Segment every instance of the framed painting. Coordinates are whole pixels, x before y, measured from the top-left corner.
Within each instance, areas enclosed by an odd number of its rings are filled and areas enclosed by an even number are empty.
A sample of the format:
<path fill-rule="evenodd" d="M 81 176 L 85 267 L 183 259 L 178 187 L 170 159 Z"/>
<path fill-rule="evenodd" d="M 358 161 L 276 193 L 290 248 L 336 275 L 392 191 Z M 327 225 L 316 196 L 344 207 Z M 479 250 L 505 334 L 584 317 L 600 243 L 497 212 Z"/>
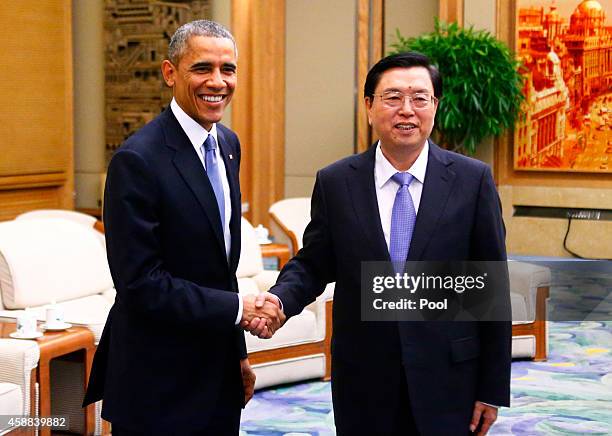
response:
<path fill-rule="evenodd" d="M 612 0 L 515 0 L 514 49 L 523 64 L 524 86 L 524 115 L 514 128 L 513 157 L 515 171 L 544 171 L 598 173 L 612 173 Z"/>

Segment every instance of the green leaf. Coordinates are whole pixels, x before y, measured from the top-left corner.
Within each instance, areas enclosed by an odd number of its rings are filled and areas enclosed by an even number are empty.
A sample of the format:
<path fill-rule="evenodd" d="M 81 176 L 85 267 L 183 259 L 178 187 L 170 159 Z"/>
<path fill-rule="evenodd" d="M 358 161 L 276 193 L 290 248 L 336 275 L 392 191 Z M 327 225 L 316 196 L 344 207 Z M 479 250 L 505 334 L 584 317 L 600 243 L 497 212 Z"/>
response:
<path fill-rule="evenodd" d="M 525 68 L 511 53 L 508 47 L 497 39 L 487 31 L 461 27 L 456 23 L 446 23 L 435 17 L 434 22 L 434 32 L 411 38 L 404 38 L 397 29 L 396 40 L 391 46 L 394 53 L 410 50 L 418 51 L 428 56 L 433 64 L 437 66 L 443 78 L 444 96 L 440 103 L 436 118 L 436 129 L 449 148 L 462 150 L 472 153 L 483 138 L 501 134 L 503 130 L 512 127 L 521 115 L 521 106 L 524 99 L 522 92 L 524 80 L 520 73 Z"/>

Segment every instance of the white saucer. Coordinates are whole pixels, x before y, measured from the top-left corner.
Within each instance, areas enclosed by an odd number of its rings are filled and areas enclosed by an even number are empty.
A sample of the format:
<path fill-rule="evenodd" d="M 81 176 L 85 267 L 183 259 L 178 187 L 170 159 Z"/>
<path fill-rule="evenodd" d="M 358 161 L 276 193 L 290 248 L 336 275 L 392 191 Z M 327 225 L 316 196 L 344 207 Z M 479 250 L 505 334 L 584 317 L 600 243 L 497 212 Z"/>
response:
<path fill-rule="evenodd" d="M 13 332 L 8 335 L 12 338 L 19 339 L 35 339 L 43 336 L 43 332 L 37 331 L 35 332 L 27 335 L 16 332 Z"/>
<path fill-rule="evenodd" d="M 41 325 L 40 327 L 45 330 L 48 331 L 62 331 L 72 327 L 72 324 L 64 322 L 63 324 L 59 324 L 55 326 L 51 327 L 47 327 L 46 323 Z"/>

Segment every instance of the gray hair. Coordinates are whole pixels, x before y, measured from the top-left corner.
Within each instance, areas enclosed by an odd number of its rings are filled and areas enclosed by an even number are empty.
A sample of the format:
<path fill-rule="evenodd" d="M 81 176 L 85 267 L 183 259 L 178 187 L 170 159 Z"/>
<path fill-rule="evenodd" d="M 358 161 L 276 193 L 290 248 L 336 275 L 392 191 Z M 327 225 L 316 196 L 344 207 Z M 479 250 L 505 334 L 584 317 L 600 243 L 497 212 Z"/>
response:
<path fill-rule="evenodd" d="M 168 59 L 175 65 L 177 65 L 186 48 L 189 39 L 194 36 L 199 36 L 221 38 L 226 38 L 231 40 L 234 46 L 234 50 L 237 58 L 237 48 L 235 40 L 233 36 L 227 28 L 216 22 L 208 20 L 197 20 L 184 24 L 178 28 L 171 38 L 168 49 Z"/>

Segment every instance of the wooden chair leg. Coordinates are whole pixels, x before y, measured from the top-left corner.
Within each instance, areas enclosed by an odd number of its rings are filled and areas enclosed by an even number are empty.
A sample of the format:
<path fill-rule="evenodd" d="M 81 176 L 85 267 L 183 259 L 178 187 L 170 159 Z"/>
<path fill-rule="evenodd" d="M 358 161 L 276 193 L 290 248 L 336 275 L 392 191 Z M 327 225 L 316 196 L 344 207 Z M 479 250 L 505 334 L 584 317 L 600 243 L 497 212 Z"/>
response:
<path fill-rule="evenodd" d="M 331 380 L 331 348 L 332 324 L 333 300 L 328 300 L 325 304 L 326 329 L 324 345 L 324 350 L 326 365 L 325 375 L 323 379 L 325 381 Z"/>
<path fill-rule="evenodd" d="M 549 297 L 550 289 L 547 287 L 538 287 L 536 295 L 536 314 L 534 324 L 534 332 L 536 339 L 536 352 L 534 358 L 535 361 L 543 361 L 547 359 L 547 330 L 546 326 L 547 308 L 547 301 Z"/>

